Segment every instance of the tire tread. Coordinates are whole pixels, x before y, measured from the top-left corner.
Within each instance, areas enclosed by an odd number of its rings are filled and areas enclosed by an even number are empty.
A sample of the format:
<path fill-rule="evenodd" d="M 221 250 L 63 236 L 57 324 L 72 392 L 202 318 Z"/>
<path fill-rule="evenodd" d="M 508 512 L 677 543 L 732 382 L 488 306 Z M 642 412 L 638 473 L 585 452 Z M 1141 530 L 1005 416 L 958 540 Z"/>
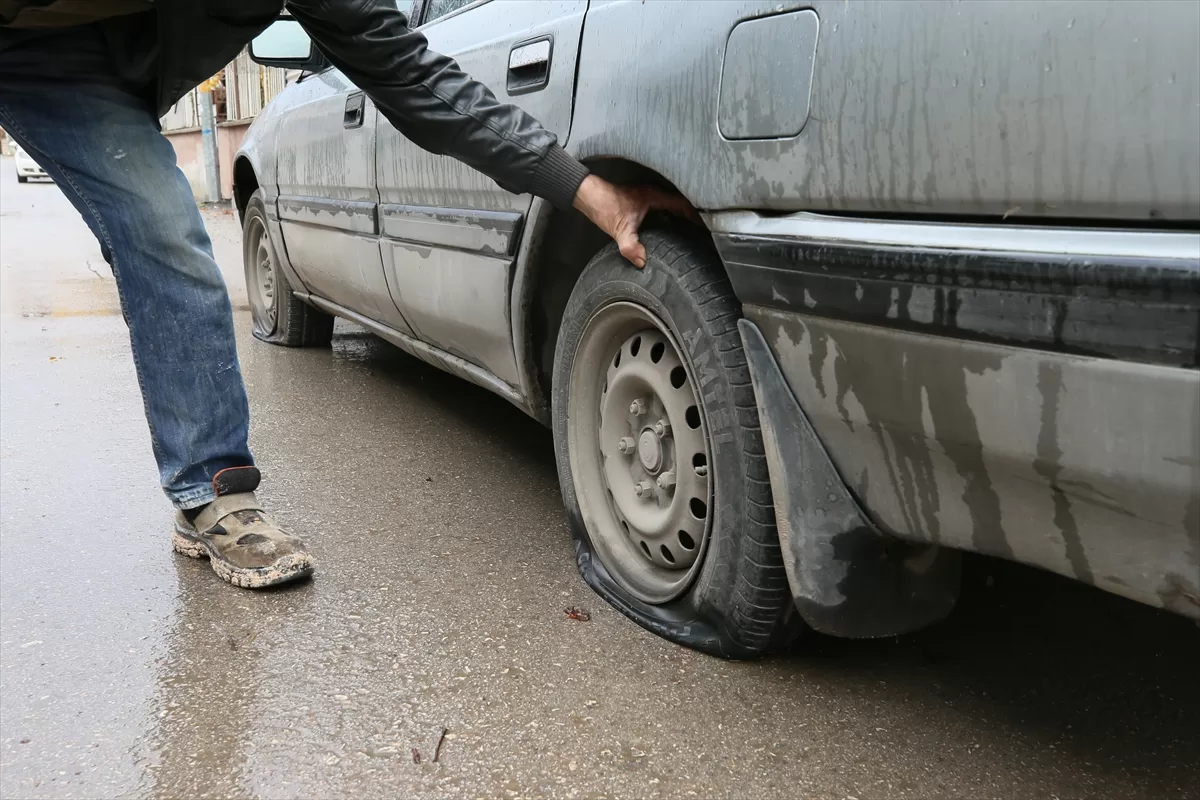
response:
<path fill-rule="evenodd" d="M 747 514 L 742 527 L 744 542 L 733 570 L 737 577 L 729 611 L 738 624 L 735 634 L 747 648 L 759 652 L 766 651 L 783 624 L 792 601 L 777 534 L 772 496 L 757 410 L 757 403 L 737 324 L 742 315 L 740 306 L 718 257 L 689 241 L 666 244 L 670 239 L 656 236 L 651 249 L 654 256 L 671 267 L 683 286 L 694 298 L 707 334 L 712 340 L 732 396 L 736 419 L 741 429 L 738 437 L 745 474 L 743 482 Z M 749 587 L 749 597 L 742 587 Z"/>

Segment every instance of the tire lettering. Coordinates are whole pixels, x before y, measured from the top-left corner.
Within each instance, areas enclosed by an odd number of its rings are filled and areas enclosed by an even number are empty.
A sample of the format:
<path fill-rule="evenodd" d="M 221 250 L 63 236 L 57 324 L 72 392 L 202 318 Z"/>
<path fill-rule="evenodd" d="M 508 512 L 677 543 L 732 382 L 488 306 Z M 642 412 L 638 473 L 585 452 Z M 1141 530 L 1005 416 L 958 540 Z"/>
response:
<path fill-rule="evenodd" d="M 735 438 L 731 432 L 724 432 L 713 437 L 714 449 L 718 452 L 722 451 L 725 445 L 731 444 Z"/>
<path fill-rule="evenodd" d="M 717 377 L 715 370 L 711 369 L 707 366 L 711 356 L 710 352 L 706 351 L 697 356 L 693 355 L 695 367 L 698 374 L 701 387 L 705 387 L 713 380 Z"/>

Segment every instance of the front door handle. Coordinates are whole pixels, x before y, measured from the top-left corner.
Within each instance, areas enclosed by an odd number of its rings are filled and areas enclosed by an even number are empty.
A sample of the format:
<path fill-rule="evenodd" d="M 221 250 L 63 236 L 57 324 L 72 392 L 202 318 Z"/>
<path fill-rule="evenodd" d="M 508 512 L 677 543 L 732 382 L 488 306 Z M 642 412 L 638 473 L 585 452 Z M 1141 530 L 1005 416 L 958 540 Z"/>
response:
<path fill-rule="evenodd" d="M 525 41 L 514 45 L 510 53 L 507 76 L 507 92 L 511 95 L 521 94 L 541 90 L 548 84 L 552 54 L 552 37 L 546 36 L 533 40 Z"/>
<path fill-rule="evenodd" d="M 351 129 L 361 127 L 364 120 L 365 100 L 365 96 L 363 92 L 357 92 L 347 97 L 345 107 L 343 124 L 344 128 Z"/>

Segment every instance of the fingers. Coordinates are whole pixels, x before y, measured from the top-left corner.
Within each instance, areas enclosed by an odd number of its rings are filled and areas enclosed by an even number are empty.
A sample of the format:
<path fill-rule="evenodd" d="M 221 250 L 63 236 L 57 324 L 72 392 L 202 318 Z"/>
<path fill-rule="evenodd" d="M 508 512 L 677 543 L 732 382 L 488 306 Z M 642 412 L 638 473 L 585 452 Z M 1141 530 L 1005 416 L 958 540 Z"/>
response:
<path fill-rule="evenodd" d="M 639 269 L 644 268 L 646 263 L 646 251 L 635 231 L 627 229 L 621 232 L 617 239 L 619 250 L 624 257 Z"/>
<path fill-rule="evenodd" d="M 653 187 L 616 186 L 591 174 L 581 185 L 576 195 L 575 206 L 599 227 L 615 240 L 622 255 L 639 269 L 646 267 L 647 253 L 638 236 L 638 230 L 648 212 L 653 209 L 660 209 L 691 220 L 696 223 L 703 224 L 697 212 L 684 197 Z"/>

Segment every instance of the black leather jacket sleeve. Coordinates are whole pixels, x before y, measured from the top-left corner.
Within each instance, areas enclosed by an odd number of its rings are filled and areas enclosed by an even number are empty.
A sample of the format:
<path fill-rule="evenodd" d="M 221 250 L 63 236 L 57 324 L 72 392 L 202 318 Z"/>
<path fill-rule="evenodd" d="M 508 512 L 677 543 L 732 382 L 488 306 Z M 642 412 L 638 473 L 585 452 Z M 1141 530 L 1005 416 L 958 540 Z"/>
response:
<path fill-rule="evenodd" d="M 374 101 L 380 112 L 406 137 L 429 152 L 451 156 L 486 174 L 509 192 L 540 195 L 561 208 L 570 208 L 576 192 L 589 170 L 559 146 L 556 137 L 522 109 L 499 102 L 489 89 L 462 72 L 454 60 L 429 50 L 424 34 L 409 29 L 406 17 L 396 8 L 395 0 L 288 0 L 287 7 L 327 58 Z"/>

